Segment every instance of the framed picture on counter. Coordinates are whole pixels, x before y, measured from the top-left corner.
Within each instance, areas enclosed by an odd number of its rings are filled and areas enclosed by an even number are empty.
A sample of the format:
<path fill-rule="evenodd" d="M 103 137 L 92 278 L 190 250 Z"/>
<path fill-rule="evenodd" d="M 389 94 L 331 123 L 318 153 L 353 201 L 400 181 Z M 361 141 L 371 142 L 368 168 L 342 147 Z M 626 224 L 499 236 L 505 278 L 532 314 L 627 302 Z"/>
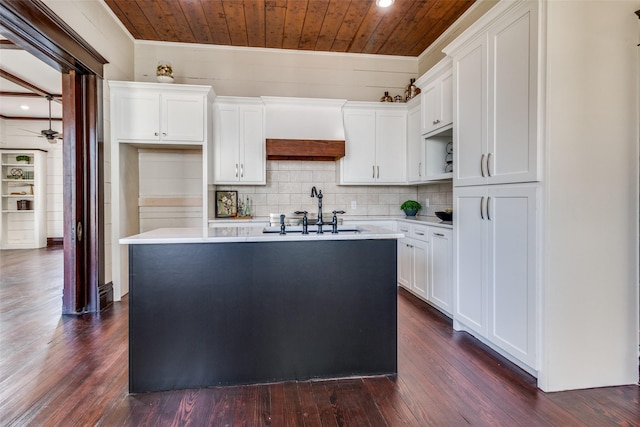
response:
<path fill-rule="evenodd" d="M 237 205 L 238 195 L 237 191 L 216 191 L 215 194 L 216 205 L 215 216 L 217 218 L 228 218 L 237 216 Z"/>

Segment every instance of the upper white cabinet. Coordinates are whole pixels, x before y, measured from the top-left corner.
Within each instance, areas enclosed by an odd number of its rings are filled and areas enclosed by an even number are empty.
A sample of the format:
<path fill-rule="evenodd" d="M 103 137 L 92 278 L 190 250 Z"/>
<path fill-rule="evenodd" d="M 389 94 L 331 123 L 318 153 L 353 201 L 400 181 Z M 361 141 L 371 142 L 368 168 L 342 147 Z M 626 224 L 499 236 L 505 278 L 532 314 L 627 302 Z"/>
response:
<path fill-rule="evenodd" d="M 535 2 L 523 2 L 510 10 L 471 38 L 460 38 L 445 49 L 445 53 L 453 57 L 454 93 L 454 129 L 455 141 L 454 186 L 528 182 L 539 180 L 539 170 L 537 132 L 537 7 Z"/>
<path fill-rule="evenodd" d="M 346 156 L 340 160 L 340 184 L 406 184 L 407 113 L 406 104 L 388 104 L 364 102 L 348 102 L 343 109 L 344 124 L 346 145 Z"/>
<path fill-rule="evenodd" d="M 208 104 L 213 100 L 213 92 L 210 87 L 187 85 L 175 85 L 133 82 L 113 82 L 109 83 L 112 93 L 113 111 L 115 115 L 111 120 L 118 125 L 113 128 L 115 138 L 122 141 L 161 142 L 178 144 L 183 143 L 191 144 L 205 142 L 208 108 Z"/>
<path fill-rule="evenodd" d="M 454 328 L 459 329 L 468 328 L 488 340 L 514 358 L 532 369 L 537 368 L 536 341 L 536 312 L 537 218 L 538 190 L 535 185 L 507 185 L 503 186 L 454 187 L 454 227 L 455 233 L 454 254 L 454 278 L 456 300 L 454 306 Z"/>
<path fill-rule="evenodd" d="M 425 143 L 422 137 L 421 126 L 421 106 L 420 104 L 421 94 L 410 100 L 407 105 L 409 107 L 407 121 L 407 179 L 409 183 L 419 183 L 424 181 L 425 177 Z"/>
<path fill-rule="evenodd" d="M 0 249 L 14 249 L 41 248 L 47 246 L 47 191 L 46 176 L 47 156 L 45 151 L 37 150 L 8 150 L 0 150 L 0 165 L 2 176 L 0 222 Z"/>
<path fill-rule="evenodd" d="M 266 183 L 266 166 L 264 124 L 264 103 L 258 98 L 226 97 L 218 97 L 214 104 L 214 142 L 213 146 L 211 163 L 214 184 L 241 184 L 262 185 Z"/>
<path fill-rule="evenodd" d="M 420 87 L 421 91 L 422 115 L 422 134 L 429 134 L 446 127 L 452 124 L 453 120 L 452 85 L 453 82 L 451 58 L 445 58 L 417 80 L 416 85 Z"/>

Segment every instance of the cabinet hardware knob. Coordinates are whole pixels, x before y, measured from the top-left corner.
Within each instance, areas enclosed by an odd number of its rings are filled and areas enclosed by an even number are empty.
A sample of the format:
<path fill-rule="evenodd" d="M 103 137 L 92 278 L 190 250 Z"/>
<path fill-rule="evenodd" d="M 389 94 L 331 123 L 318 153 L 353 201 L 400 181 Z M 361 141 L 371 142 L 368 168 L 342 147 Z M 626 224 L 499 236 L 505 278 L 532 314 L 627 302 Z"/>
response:
<path fill-rule="evenodd" d="M 480 164 L 481 170 L 481 176 L 484 177 L 485 177 L 484 168 L 484 160 L 485 156 L 484 152 L 481 156 Z"/>
<path fill-rule="evenodd" d="M 158 132 L 154 132 L 154 136 L 159 136 L 159 133 Z"/>
<path fill-rule="evenodd" d="M 163 136 L 167 136 L 167 133 L 165 132 L 162 133 Z"/>
<path fill-rule="evenodd" d="M 491 196 L 487 197 L 486 211 L 487 215 L 487 219 L 490 220 L 491 220 L 490 211 L 490 204 Z"/>
<path fill-rule="evenodd" d="M 481 197 L 480 205 L 480 209 L 481 219 L 484 220 L 483 208 L 484 200 L 484 196 Z"/>
<path fill-rule="evenodd" d="M 486 161 L 487 167 L 487 173 L 490 178 L 492 176 L 490 168 L 490 160 L 492 153 L 488 153 L 487 158 L 487 163 Z"/>

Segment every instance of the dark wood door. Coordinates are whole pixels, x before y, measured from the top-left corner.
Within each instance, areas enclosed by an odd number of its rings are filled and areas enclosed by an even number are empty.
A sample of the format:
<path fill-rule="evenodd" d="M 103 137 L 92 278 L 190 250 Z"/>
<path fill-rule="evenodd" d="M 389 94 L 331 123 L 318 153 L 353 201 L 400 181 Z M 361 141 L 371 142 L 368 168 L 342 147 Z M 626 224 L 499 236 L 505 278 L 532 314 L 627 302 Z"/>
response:
<path fill-rule="evenodd" d="M 61 72 L 63 84 L 63 123 L 64 225 L 63 236 L 65 256 L 64 265 L 63 313 L 72 314 L 97 311 L 112 300 L 111 284 L 104 284 L 103 167 L 101 94 L 103 65 L 108 62 L 40 0 L 24 1 L 0 0 L 0 33 L 11 41 Z"/>

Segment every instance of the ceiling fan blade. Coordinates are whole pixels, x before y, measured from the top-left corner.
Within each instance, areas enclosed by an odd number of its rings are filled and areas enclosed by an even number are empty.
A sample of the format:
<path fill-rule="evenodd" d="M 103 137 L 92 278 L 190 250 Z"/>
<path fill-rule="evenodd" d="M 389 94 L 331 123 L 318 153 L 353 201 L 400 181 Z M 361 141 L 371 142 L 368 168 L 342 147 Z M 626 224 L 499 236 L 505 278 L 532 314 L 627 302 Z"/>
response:
<path fill-rule="evenodd" d="M 39 132 L 34 131 L 27 129 L 20 128 L 20 130 L 31 133 L 41 136 L 41 133 Z"/>

